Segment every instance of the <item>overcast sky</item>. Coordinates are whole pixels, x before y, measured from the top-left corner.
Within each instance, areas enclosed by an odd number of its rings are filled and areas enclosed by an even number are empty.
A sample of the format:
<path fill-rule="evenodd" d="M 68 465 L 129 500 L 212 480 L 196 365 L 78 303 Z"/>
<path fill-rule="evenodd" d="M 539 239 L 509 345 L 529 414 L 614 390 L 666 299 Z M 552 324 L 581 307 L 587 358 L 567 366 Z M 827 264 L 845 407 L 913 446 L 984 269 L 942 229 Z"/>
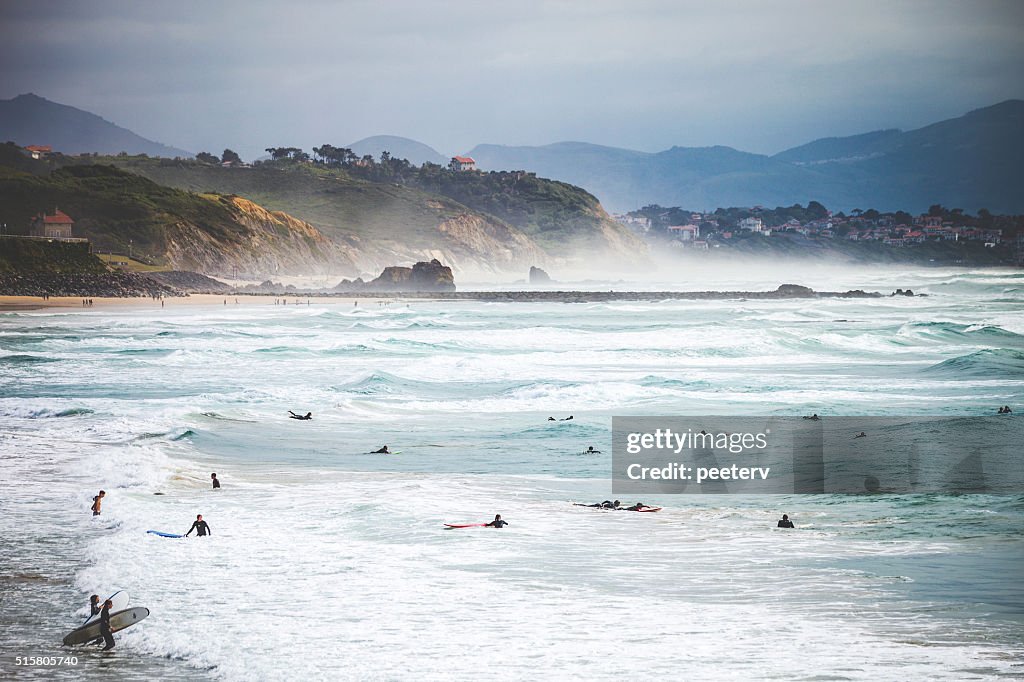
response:
<path fill-rule="evenodd" d="M 537 144 L 573 139 L 650 151 L 676 146 L 724 145 L 768 154 L 824 136 L 853 134 L 886 127 L 914 128 L 1010 98 L 1024 98 L 1024 1 L 814 0 L 810 1 L 628 0 L 434 2 L 429 0 L 189 2 L 0 0 L 0 99 L 28 92 L 90 111 L 149 138 L 192 151 L 234 149 L 249 159 L 269 146 L 341 145 L 378 133 L 419 139 L 446 154 L 465 152 L 478 143 Z"/>

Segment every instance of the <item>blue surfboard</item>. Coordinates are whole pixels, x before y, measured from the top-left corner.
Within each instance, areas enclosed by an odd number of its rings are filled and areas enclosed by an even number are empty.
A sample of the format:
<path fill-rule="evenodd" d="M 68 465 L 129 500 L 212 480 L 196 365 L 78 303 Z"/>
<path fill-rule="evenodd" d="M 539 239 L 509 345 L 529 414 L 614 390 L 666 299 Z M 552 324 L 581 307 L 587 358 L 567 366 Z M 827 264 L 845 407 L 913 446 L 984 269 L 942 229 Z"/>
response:
<path fill-rule="evenodd" d="M 167 533 L 154 530 L 148 530 L 147 533 L 156 535 L 161 537 L 172 538 L 181 538 L 184 536 L 180 534 Z"/>

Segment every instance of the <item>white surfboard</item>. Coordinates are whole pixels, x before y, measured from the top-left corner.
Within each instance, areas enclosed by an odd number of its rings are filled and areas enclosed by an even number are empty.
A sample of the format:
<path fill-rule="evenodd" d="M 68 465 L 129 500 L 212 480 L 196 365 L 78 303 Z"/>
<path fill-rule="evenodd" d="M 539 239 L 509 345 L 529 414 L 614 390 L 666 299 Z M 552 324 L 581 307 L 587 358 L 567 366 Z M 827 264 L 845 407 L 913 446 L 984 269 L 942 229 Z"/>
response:
<path fill-rule="evenodd" d="M 113 613 L 127 609 L 129 601 L 129 594 L 124 590 L 113 593 L 108 599 L 112 601 L 113 605 L 110 611 Z M 81 627 L 85 627 L 99 619 L 99 613 L 86 618 Z M 104 601 L 101 600 L 98 606 L 102 607 Z"/>
<path fill-rule="evenodd" d="M 146 618 L 150 613 L 146 607 L 137 607 L 124 610 L 117 613 L 112 613 L 110 618 L 111 632 L 117 632 L 137 623 Z M 84 644 L 101 637 L 100 629 L 101 623 L 97 620 L 86 626 L 79 627 L 64 637 L 63 642 L 66 645 Z"/>

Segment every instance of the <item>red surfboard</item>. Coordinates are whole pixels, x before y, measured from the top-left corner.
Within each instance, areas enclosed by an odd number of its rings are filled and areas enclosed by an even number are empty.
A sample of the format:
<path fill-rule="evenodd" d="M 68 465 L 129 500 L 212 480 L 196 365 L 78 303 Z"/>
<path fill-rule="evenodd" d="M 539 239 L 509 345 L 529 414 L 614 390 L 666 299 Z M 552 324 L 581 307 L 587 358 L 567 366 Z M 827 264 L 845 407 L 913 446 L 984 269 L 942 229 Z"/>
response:
<path fill-rule="evenodd" d="M 650 507 L 652 508 L 647 508 L 636 510 L 634 511 L 641 512 L 657 512 L 661 510 L 663 508 L 659 507 Z"/>
<path fill-rule="evenodd" d="M 449 528 L 458 528 L 481 527 L 485 527 L 489 524 L 484 523 L 462 524 L 447 524 L 446 522 L 445 526 Z"/>

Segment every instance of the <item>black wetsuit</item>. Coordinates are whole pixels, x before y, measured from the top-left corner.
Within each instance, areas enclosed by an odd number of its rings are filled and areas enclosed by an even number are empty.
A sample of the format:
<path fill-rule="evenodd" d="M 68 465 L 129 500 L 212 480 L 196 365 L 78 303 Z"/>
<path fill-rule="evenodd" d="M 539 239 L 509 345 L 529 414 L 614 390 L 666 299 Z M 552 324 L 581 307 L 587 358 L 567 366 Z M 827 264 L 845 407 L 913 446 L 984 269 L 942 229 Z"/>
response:
<path fill-rule="evenodd" d="M 503 526 L 510 525 L 505 520 L 499 519 L 486 524 L 486 527 L 502 528 Z"/>
<path fill-rule="evenodd" d="M 221 486 L 219 479 L 213 478 L 212 481 L 212 485 L 213 489 L 219 489 Z"/>
<path fill-rule="evenodd" d="M 113 648 L 115 644 L 112 634 L 110 623 L 110 609 L 105 607 L 100 611 L 100 633 L 105 643 L 104 650 L 108 650 Z"/>
<path fill-rule="evenodd" d="M 186 534 L 186 538 L 193 530 L 197 531 L 197 536 L 205 536 L 209 534 L 212 535 L 212 533 L 208 525 L 205 521 L 201 521 L 197 520 L 193 524 L 189 531 Z"/>
<path fill-rule="evenodd" d="M 779 528 L 795 528 L 795 526 L 791 520 L 787 519 L 779 519 L 777 526 Z"/>

